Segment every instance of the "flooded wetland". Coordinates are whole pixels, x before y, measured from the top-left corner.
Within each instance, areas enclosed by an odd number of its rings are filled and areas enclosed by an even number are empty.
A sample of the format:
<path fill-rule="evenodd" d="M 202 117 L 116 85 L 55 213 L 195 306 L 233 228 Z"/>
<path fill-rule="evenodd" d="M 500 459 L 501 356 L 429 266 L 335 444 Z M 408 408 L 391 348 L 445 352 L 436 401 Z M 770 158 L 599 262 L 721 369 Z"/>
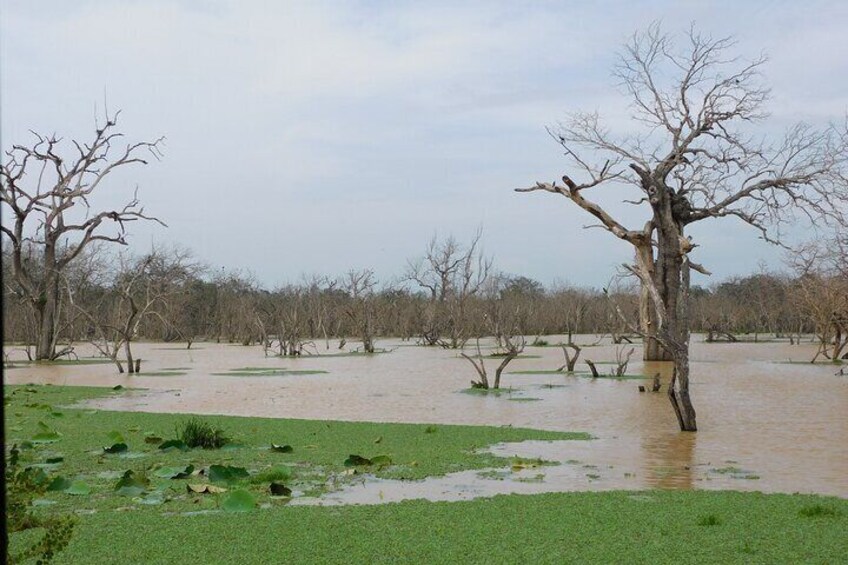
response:
<path fill-rule="evenodd" d="M 229 415 L 297 419 L 503 426 L 590 433 L 590 441 L 529 441 L 496 445 L 489 448 L 497 456 L 522 458 L 511 467 L 463 471 L 417 481 L 374 479 L 365 474 L 338 490 L 320 496 L 295 499 L 292 504 L 367 504 L 411 499 L 460 500 L 499 494 L 638 489 L 701 489 L 824 494 L 848 498 L 848 377 L 839 375 L 841 366 L 829 363 L 809 364 L 815 346 L 774 340 L 757 343 L 710 344 L 695 335 L 692 347 L 692 394 L 701 427 L 697 433 L 679 432 L 663 385 L 661 393 L 639 392 L 640 384 L 650 390 L 650 376 L 661 374 L 664 386 L 668 379 L 666 364 L 638 362 L 639 345 L 624 379 L 590 378 L 584 359 L 595 360 L 603 375 L 621 347 L 605 342 L 584 349 L 574 375 L 555 371 L 564 363 L 560 347 L 527 347 L 524 355 L 508 366 L 498 393 L 469 390 L 475 370 L 454 350 L 419 346 L 389 338 L 378 343 L 384 352 L 371 355 L 340 354 L 335 344 L 299 358 L 266 357 L 261 347 L 198 342 L 189 350 L 174 344 L 140 343 L 133 347 L 143 363 L 139 376 L 119 375 L 111 363 L 36 366 L 23 363 L 6 372 L 6 383 L 125 387 L 121 394 L 88 402 L 100 410 Z M 595 344 L 594 336 L 578 336 L 577 343 Z M 23 353 L 10 348 L 10 358 L 20 360 Z M 500 361 L 487 359 L 492 368 Z"/>

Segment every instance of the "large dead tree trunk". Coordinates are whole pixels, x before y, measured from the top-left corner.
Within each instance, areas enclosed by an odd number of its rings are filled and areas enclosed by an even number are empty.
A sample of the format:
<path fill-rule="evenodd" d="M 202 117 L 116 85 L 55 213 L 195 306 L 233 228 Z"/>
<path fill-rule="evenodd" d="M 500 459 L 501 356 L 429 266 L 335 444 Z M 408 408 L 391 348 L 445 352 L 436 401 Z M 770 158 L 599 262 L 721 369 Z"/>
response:
<path fill-rule="evenodd" d="M 711 38 L 690 27 L 681 50 L 656 23 L 627 43 L 613 74 L 631 97 L 634 121 L 647 130 L 617 138 L 602 121 L 597 112 L 576 112 L 549 133 L 561 144 L 572 167 L 579 169 L 586 179 L 580 184 L 563 175 L 563 184 L 539 182 L 518 192 L 545 191 L 562 195 L 594 217 L 602 228 L 636 248 L 637 266 L 625 265 L 643 284 L 641 336 L 646 340 L 645 359 L 672 358 L 676 372 L 669 394 L 682 431 L 698 429 L 689 391 L 689 270 L 708 273 L 688 257 L 694 246 L 685 236 L 685 226 L 706 219 L 734 217 L 756 228 L 767 242 L 779 242 L 780 232 L 774 228 L 800 210 L 811 221 L 845 226 L 848 191 L 848 121 L 818 129 L 800 123 L 789 129 L 782 139 L 759 142 L 738 132 L 769 115 L 764 107 L 769 91 L 760 79 L 764 56 L 748 61 L 727 52 L 736 43 L 730 38 Z M 641 196 L 626 203 L 650 206 L 651 223 L 640 232 L 626 228 L 597 203 L 587 199 L 584 192 L 601 185 L 636 186 Z"/>

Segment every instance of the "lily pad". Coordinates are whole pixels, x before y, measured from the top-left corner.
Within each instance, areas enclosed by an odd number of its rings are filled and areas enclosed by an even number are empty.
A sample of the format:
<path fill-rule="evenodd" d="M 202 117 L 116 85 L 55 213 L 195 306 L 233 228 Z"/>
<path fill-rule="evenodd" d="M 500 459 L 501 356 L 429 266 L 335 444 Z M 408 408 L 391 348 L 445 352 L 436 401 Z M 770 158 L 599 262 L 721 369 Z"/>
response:
<path fill-rule="evenodd" d="M 292 493 L 291 489 L 280 483 L 271 482 L 269 489 L 272 496 L 290 497 Z"/>
<path fill-rule="evenodd" d="M 225 483 L 230 484 L 249 477 L 249 473 L 245 468 L 240 467 L 217 465 L 211 465 L 209 468 L 208 476 L 211 482 Z"/>
<path fill-rule="evenodd" d="M 128 447 L 126 443 L 116 443 L 108 447 L 104 446 L 102 450 L 106 453 L 111 454 L 125 453 L 124 452 L 128 451 Z"/>
<path fill-rule="evenodd" d="M 72 486 L 72 482 L 71 480 L 61 476 L 58 476 L 51 481 L 46 490 L 49 492 L 64 492 Z"/>
<path fill-rule="evenodd" d="M 133 501 L 139 504 L 146 505 L 159 505 L 165 502 L 165 498 L 161 492 L 154 492 L 142 497 L 137 497 L 133 498 Z"/>
<path fill-rule="evenodd" d="M 279 453 L 292 453 L 293 449 L 291 445 L 278 445 L 272 443 L 271 447 L 271 451 Z"/>
<path fill-rule="evenodd" d="M 344 465 L 347 467 L 370 466 L 376 466 L 380 468 L 391 465 L 392 461 L 390 457 L 386 455 L 379 455 L 369 459 L 358 455 L 352 454 L 345 460 Z"/>
<path fill-rule="evenodd" d="M 226 488 L 221 487 L 209 484 L 187 484 L 186 487 L 187 492 L 192 493 L 202 494 L 206 493 L 213 494 L 217 494 L 227 492 Z"/>
<path fill-rule="evenodd" d="M 124 437 L 120 432 L 116 431 L 111 431 L 108 435 L 109 438 L 112 443 L 125 443 L 125 441 Z"/>
<path fill-rule="evenodd" d="M 380 468 L 392 465 L 392 461 L 390 457 L 386 455 L 379 455 L 371 458 L 371 465 L 380 467 Z"/>
<path fill-rule="evenodd" d="M 182 451 L 186 451 L 190 448 L 182 441 L 178 439 L 173 439 L 162 442 L 159 446 L 159 449 L 164 450 L 169 450 L 177 449 Z"/>
<path fill-rule="evenodd" d="M 63 491 L 67 494 L 81 496 L 85 496 L 89 495 L 91 491 L 88 485 L 82 481 L 74 481 L 68 488 Z"/>
<path fill-rule="evenodd" d="M 162 467 L 154 471 L 153 475 L 160 478 L 173 479 L 178 479 L 185 478 L 191 475 L 194 470 L 194 466 L 192 465 L 181 467 Z"/>
<path fill-rule="evenodd" d="M 225 512 L 248 512 L 254 509 L 256 505 L 256 502 L 252 494 L 245 490 L 237 490 L 229 494 L 224 500 L 221 507 Z"/>
<path fill-rule="evenodd" d="M 136 473 L 131 470 L 127 470 L 119 480 L 114 489 L 119 495 L 136 497 L 146 491 L 149 486 L 149 481 L 145 475 Z"/>
<path fill-rule="evenodd" d="M 31 441 L 34 443 L 53 443 L 59 441 L 61 438 L 61 434 L 48 426 L 43 422 L 39 421 L 38 424 L 39 431 L 32 437 Z"/>
<path fill-rule="evenodd" d="M 363 466 L 368 466 L 372 464 L 371 460 L 355 454 L 351 454 L 344 462 L 344 466 L 348 467 Z"/>

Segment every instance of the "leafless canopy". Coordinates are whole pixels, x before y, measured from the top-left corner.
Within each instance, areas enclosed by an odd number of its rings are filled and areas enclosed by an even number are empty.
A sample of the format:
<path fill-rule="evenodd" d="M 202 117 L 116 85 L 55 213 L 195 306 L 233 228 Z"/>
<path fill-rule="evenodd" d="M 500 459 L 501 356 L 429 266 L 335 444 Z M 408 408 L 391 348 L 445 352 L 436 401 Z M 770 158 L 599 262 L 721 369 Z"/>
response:
<path fill-rule="evenodd" d="M 673 205 L 680 207 L 676 216 L 685 225 L 708 218 L 733 216 L 757 228 L 767 241 L 780 242 L 782 224 L 798 213 L 830 222 L 844 222 L 848 168 L 848 122 L 836 123 L 820 129 L 801 123 L 792 126 L 776 141 L 758 138 L 750 132 L 751 126 L 766 117 L 765 104 L 770 96 L 760 72 L 767 59 L 763 56 L 747 61 L 727 53 L 736 45 L 732 39 L 707 37 L 691 27 L 680 46 L 656 24 L 644 32 L 633 35 L 613 72 L 621 87 L 632 99 L 632 118 L 644 126 L 640 135 L 615 136 L 603 123 L 597 112 L 577 112 L 548 132 L 562 145 L 576 181 L 565 175 L 561 182 L 540 183 L 518 191 L 542 190 L 562 194 L 594 216 L 603 228 L 634 244 L 645 239 L 645 231 L 629 229 L 585 196 L 586 190 L 603 185 L 625 184 L 637 187 L 642 194 L 630 203 L 639 204 L 656 202 L 656 187 L 665 186 L 674 191 Z"/>
<path fill-rule="evenodd" d="M 93 140 L 89 143 L 72 140 L 69 144 L 54 135 L 46 136 L 33 132 L 34 140 L 30 146 L 13 145 L 0 169 L 0 199 L 5 217 L 11 220 L 0 228 L 12 247 L 12 273 L 17 293 L 28 302 L 38 318 L 38 332 L 37 359 L 52 358 L 55 354 L 60 274 L 93 242 L 108 242 L 126 245 L 126 224 L 138 220 L 162 221 L 146 215 L 135 194 L 121 209 L 92 211 L 90 199 L 106 177 L 115 170 L 126 165 L 146 164 L 146 154 L 158 159 L 162 140 L 122 145 L 122 134 L 115 130 L 119 112 L 111 116 L 107 113 L 104 125 L 96 124 Z"/>

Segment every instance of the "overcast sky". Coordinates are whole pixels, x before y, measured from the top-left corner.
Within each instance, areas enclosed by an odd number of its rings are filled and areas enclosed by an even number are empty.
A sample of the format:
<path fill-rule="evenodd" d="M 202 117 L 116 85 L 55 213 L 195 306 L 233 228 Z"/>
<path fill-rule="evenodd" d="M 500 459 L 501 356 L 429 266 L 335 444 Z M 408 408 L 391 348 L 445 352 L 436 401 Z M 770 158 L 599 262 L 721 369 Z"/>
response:
<path fill-rule="evenodd" d="M 628 127 L 610 70 L 621 45 L 633 32 L 660 18 L 666 31 L 681 32 L 692 22 L 713 35 L 735 35 L 742 57 L 770 56 L 764 73 L 773 90 L 769 131 L 777 131 L 798 119 L 818 124 L 846 115 L 848 101 L 848 2 L 745 1 L 593 2 L 330 2 L 1 0 L 0 9 L 0 104 L 3 148 L 29 141 L 28 129 L 84 140 L 92 135 L 96 110 L 122 108 L 120 127 L 131 141 L 167 137 L 163 161 L 121 172 L 103 185 L 99 205 L 118 204 L 137 183 L 146 211 L 163 219 L 169 228 L 133 225 L 132 248 L 143 252 L 154 242 L 177 242 L 192 249 L 211 266 L 247 269 L 269 286 L 297 279 L 301 273 L 337 274 L 350 268 L 372 267 L 383 280 L 400 273 L 407 258 L 420 255 L 434 232 L 466 239 L 481 225 L 486 249 L 501 270 L 550 282 L 556 279 L 597 286 L 607 283 L 617 264 L 632 258 L 628 246 L 600 230 L 585 230 L 587 215 L 563 198 L 541 193 L 518 195 L 511 188 L 560 177 L 565 171 L 561 150 L 544 131 L 570 110 L 608 110 L 611 129 Z M 760 261 L 779 269 L 782 253 L 758 240 L 755 232 L 727 219 L 699 225 L 697 260 L 714 272 L 713 280 L 754 271 Z M 636 228 L 639 216 L 621 206 L 613 207 Z"/>

